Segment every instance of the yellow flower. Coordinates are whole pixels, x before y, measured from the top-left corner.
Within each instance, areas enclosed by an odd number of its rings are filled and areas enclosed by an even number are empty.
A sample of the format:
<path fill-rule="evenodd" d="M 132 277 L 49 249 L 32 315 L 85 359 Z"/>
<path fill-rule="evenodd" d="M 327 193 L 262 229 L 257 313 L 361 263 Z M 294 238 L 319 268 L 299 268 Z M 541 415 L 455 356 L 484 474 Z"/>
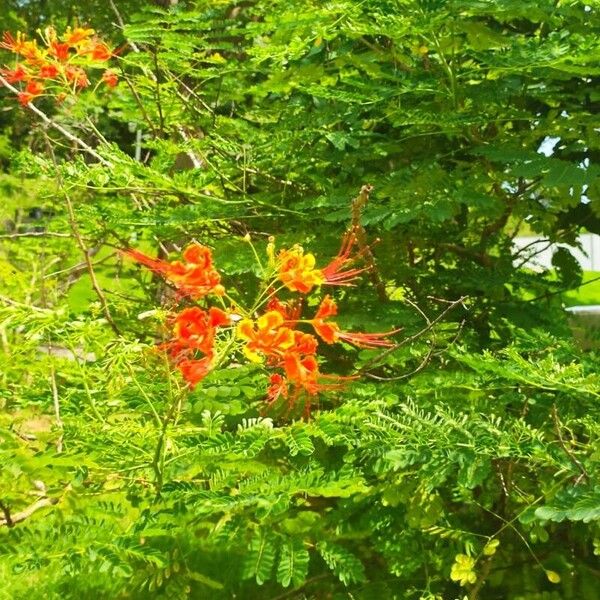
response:
<path fill-rule="evenodd" d="M 455 555 L 455 561 L 451 569 L 450 578 L 454 581 L 458 581 L 462 587 L 470 583 L 475 583 L 477 579 L 477 576 L 473 569 L 476 562 L 472 557 L 462 554 Z"/>

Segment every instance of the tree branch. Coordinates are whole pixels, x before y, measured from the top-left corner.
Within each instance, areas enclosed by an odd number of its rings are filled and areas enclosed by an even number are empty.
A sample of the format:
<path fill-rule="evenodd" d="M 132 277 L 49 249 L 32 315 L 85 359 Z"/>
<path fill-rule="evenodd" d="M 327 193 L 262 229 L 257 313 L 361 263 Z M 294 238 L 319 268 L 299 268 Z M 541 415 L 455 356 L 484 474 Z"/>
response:
<path fill-rule="evenodd" d="M 120 335 L 120 331 L 116 325 L 112 317 L 107 300 L 98 282 L 93 264 L 90 250 L 86 245 L 80 233 L 71 199 L 63 185 L 55 155 L 48 136 L 46 136 L 47 147 L 56 168 L 57 180 L 59 186 L 64 195 L 67 209 L 69 223 L 78 246 L 82 253 L 91 280 L 92 286 L 101 304 L 105 318 L 110 326 L 117 335 Z"/>
<path fill-rule="evenodd" d="M 44 123 L 60 132 L 65 137 L 79 146 L 92 157 L 105 166 L 112 167 L 112 163 L 100 155 L 84 141 L 62 126 L 54 121 L 32 103 L 28 102 L 25 106 L 40 118 Z M 0 84 L 10 91 L 15 95 L 19 95 L 19 90 L 10 84 L 5 78 L 0 75 Z"/>
<path fill-rule="evenodd" d="M 449 303 L 448 305 L 435 319 L 431 320 L 427 319 L 427 325 L 415 334 L 406 338 L 400 342 L 389 348 L 388 348 L 367 362 L 356 374 L 363 374 L 381 360 L 401 347 L 419 338 L 430 330 L 445 317 L 445 315 L 458 305 L 463 303 L 467 296 L 463 296 L 458 299 Z"/>
<path fill-rule="evenodd" d="M 364 258 L 369 270 L 369 274 L 378 294 L 380 301 L 385 302 L 389 300 L 384 284 L 379 274 L 374 256 L 368 243 L 365 229 L 361 222 L 362 211 L 368 202 L 369 196 L 374 186 L 367 184 L 362 186 L 358 196 L 352 202 L 351 206 L 352 230 L 355 234 L 357 243 L 361 254 Z"/>
<path fill-rule="evenodd" d="M 22 511 L 14 514 L 13 515 L 7 514 L 8 508 L 0 501 L 0 510 L 5 513 L 5 518 L 0 518 L 0 526 L 5 526 L 12 527 L 17 523 L 24 521 L 37 511 L 42 508 L 49 506 L 55 505 L 59 502 L 57 498 L 49 498 L 45 497 L 37 501 Z"/>

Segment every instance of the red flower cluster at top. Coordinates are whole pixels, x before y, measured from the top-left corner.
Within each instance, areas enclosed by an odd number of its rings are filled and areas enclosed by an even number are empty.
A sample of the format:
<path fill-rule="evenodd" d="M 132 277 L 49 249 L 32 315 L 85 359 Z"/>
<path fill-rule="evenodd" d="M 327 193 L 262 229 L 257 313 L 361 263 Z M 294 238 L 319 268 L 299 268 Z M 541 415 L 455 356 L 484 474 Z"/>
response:
<path fill-rule="evenodd" d="M 313 287 L 325 284 L 350 285 L 365 268 L 349 268 L 355 239 L 351 233 L 346 235 L 339 254 L 329 265 L 322 269 L 315 268 L 315 258 L 298 247 L 280 252 L 274 259 L 272 276 L 265 281 L 266 287 L 259 297 L 258 308 L 247 311 L 238 306 L 228 311 L 213 307 L 191 306 L 174 315 L 171 321 L 173 338 L 164 345 L 171 359 L 191 387 L 197 385 L 215 365 L 225 359 L 229 351 L 239 351 L 252 362 L 261 363 L 273 370 L 267 394 L 270 404 L 282 398 L 292 406 L 301 394 L 307 395 L 306 408 L 310 408 L 310 398 L 324 391 L 339 388 L 347 378 L 321 373 L 317 356 L 319 339 L 328 344 L 344 342 L 363 348 L 391 347 L 393 343 L 389 338 L 396 330 L 385 333 L 354 333 L 343 331 L 331 318 L 338 314 L 337 303 L 328 295 L 324 297 L 312 318 L 302 319 L 302 298 L 279 299 L 272 285 L 279 280 L 287 290 L 307 294 Z M 136 250 L 127 250 L 125 254 L 162 276 L 177 289 L 181 297 L 200 300 L 212 295 L 222 300 L 226 294 L 219 275 L 214 266 L 210 249 L 194 242 L 182 252 L 182 261 L 170 261 L 153 258 Z M 310 327 L 309 331 L 300 330 L 302 326 Z"/>
<path fill-rule="evenodd" d="M 59 100 L 63 100 L 67 95 L 67 89 L 71 94 L 90 85 L 87 69 L 102 66 L 113 56 L 113 51 L 102 41 L 94 36 L 94 30 L 79 27 L 74 29 L 68 28 L 60 38 L 52 27 L 47 27 L 41 37 L 43 44 L 39 46 L 36 40 L 28 40 L 20 31 L 14 36 L 8 32 L 4 34 L 0 47 L 12 52 L 16 57 L 16 62 L 13 68 L 3 68 L 0 73 L 8 84 L 19 84 L 20 90 L 17 96 L 20 103 L 26 105 L 38 97 L 51 93 Z M 108 87 L 115 87 L 119 81 L 115 71 L 108 69 L 102 74 L 102 80 Z"/>

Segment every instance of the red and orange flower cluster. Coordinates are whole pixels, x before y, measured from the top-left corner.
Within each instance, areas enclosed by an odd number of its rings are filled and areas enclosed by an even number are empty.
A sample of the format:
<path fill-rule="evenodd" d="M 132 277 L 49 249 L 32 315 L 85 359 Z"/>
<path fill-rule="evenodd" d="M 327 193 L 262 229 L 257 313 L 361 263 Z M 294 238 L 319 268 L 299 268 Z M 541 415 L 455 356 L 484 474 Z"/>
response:
<path fill-rule="evenodd" d="M 313 254 L 304 254 L 302 247 L 296 246 L 288 250 L 282 250 L 278 256 L 277 265 L 279 279 L 288 290 L 305 294 L 309 293 L 314 287 L 324 284 L 349 286 L 366 268 L 347 268 L 349 264 L 353 262 L 352 251 L 357 241 L 354 232 L 350 231 L 344 237 L 341 249 L 336 257 L 323 269 L 315 268 L 316 260 Z"/>
<path fill-rule="evenodd" d="M 226 310 L 224 299 L 228 297 L 213 263 L 211 250 L 195 242 L 184 250 L 181 261 L 169 261 L 153 258 L 136 250 L 126 251 L 127 255 L 162 276 L 176 288 L 180 295 L 206 304 L 205 298 L 212 296 L 220 300 L 224 308 L 191 306 L 174 315 L 171 321 L 173 337 L 165 346 L 173 362 L 191 387 L 197 385 L 214 366 L 222 362 L 230 351 L 240 351 L 250 361 L 263 364 L 272 371 L 267 394 L 270 404 L 284 398 L 292 406 L 302 393 L 307 396 L 306 407 L 310 408 L 310 399 L 324 391 L 339 388 L 347 378 L 321 373 L 317 356 L 319 340 L 327 344 L 346 343 L 363 348 L 391 347 L 393 343 L 389 338 L 396 330 L 385 333 L 353 333 L 344 331 L 332 319 L 338 312 L 337 304 L 330 295 L 326 295 L 311 318 L 302 318 L 303 297 L 316 287 L 324 285 L 351 285 L 365 269 L 351 266 L 359 255 L 351 256 L 356 241 L 352 232 L 345 236 L 340 253 L 323 269 L 316 268 L 316 258 L 299 247 L 280 251 L 276 256 L 272 246 L 270 256 L 271 273 L 266 276 L 265 286 L 256 306 L 248 312 L 236 304 Z M 277 295 L 276 286 L 302 295 L 283 301 Z"/>
<path fill-rule="evenodd" d="M 4 34 L 0 47 L 12 52 L 16 59 L 13 68 L 4 68 L 0 72 L 5 81 L 12 85 L 16 84 L 20 87 L 17 97 L 21 105 L 26 105 L 42 95 L 53 94 L 60 102 L 69 94 L 91 85 L 88 76 L 89 68 L 102 67 L 114 54 L 108 45 L 94 35 L 94 30 L 79 27 L 74 29 L 68 28 L 62 36 L 58 36 L 53 27 L 47 27 L 41 36 L 43 44 L 39 45 L 36 40 L 27 40 L 24 34 L 19 32 L 14 36 L 8 32 Z M 108 87 L 116 87 L 119 78 L 113 70 L 107 69 L 103 72 L 102 80 Z"/>

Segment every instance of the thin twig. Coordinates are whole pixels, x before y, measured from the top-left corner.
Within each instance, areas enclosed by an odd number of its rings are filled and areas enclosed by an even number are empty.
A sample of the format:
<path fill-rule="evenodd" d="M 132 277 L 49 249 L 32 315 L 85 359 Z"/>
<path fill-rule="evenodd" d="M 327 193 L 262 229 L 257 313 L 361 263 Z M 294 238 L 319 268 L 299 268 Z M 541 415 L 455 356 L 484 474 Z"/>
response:
<path fill-rule="evenodd" d="M 45 507 L 54 505 L 58 503 L 58 498 L 42 498 L 31 505 L 22 511 L 9 516 L 8 520 L 6 517 L 6 513 L 3 508 L 5 506 L 1 503 L 0 509 L 2 509 L 5 515 L 5 519 L 0 519 L 0 526 L 5 526 L 12 527 L 17 523 L 25 520 L 38 510 Z"/>
<path fill-rule="evenodd" d="M 33 305 L 20 302 L 14 300 L 6 296 L 0 294 L 0 301 L 10 306 L 29 309 L 41 313 L 50 314 L 54 312 L 53 310 L 39 307 Z"/>
<path fill-rule="evenodd" d="M 557 411 L 556 404 L 553 404 L 551 411 L 556 433 L 560 446 L 573 464 L 580 472 L 582 477 L 589 482 L 589 476 L 584 466 L 583 465 L 567 446 L 562 435 L 562 426 Z"/>
<path fill-rule="evenodd" d="M 114 1 L 115 0 L 108 0 L 111 8 L 115 15 L 118 24 L 122 31 L 125 29 L 125 23 Z M 131 47 L 134 52 L 139 53 L 140 51 L 139 47 L 135 43 L 130 40 L 127 40 L 128 45 Z"/>
<path fill-rule="evenodd" d="M 583 282 L 579 285 L 575 286 L 564 287 L 552 292 L 548 292 L 526 301 L 529 303 L 532 303 L 543 299 L 547 299 L 553 296 L 562 294 L 570 291 L 575 289 L 579 289 L 584 286 L 594 283 L 599 280 L 600 280 L 600 276 L 594 278 L 587 281 Z"/>
<path fill-rule="evenodd" d="M 477 600 L 479 597 L 479 593 L 486 581 L 489 576 L 495 555 L 490 555 L 484 562 L 477 580 L 471 589 L 468 596 L 468 600 Z"/>
<path fill-rule="evenodd" d="M 291 597 L 297 594 L 300 598 L 301 590 L 316 582 L 326 578 L 330 577 L 330 573 L 325 573 L 314 576 L 308 579 L 299 587 L 285 592 L 269 600 L 283 600 Z"/>
<path fill-rule="evenodd" d="M 82 148 L 86 152 L 105 166 L 112 167 L 112 163 L 100 155 L 84 141 L 58 123 L 54 121 L 32 103 L 28 102 L 25 106 L 40 118 L 44 123 L 60 132 L 65 137 Z M 11 85 L 4 77 L 0 75 L 0 84 L 16 95 L 20 93 L 18 89 Z"/>
<path fill-rule="evenodd" d="M 85 261 L 44 275 L 42 279 L 48 279 L 64 273 L 71 273 L 71 278 L 76 277 L 83 268 L 84 271 L 87 267 L 87 263 Z M 119 255 L 118 252 L 113 252 L 108 255 L 93 262 L 94 266 L 97 266 Z M 99 251 L 101 247 L 97 247 L 90 249 L 90 255 L 95 256 Z"/>
<path fill-rule="evenodd" d="M 463 303 L 467 296 L 463 296 L 458 299 L 450 302 L 446 308 L 434 319 L 429 321 L 427 325 L 415 334 L 404 339 L 400 342 L 382 352 L 366 363 L 356 374 L 363 374 L 370 368 L 381 360 L 401 347 L 419 338 L 429 331 L 439 322 L 454 308 L 458 305 Z"/>
<path fill-rule="evenodd" d="M 155 78 L 154 76 L 155 88 L 156 104 L 159 120 L 159 130 L 162 137 L 165 133 L 165 121 L 162 108 L 161 93 L 160 84 L 160 72 L 158 60 L 158 46 L 156 46 L 152 53 L 154 63 L 155 71 Z"/>
<path fill-rule="evenodd" d="M 515 269 L 519 269 L 526 265 L 527 263 L 532 262 L 535 257 L 541 254 L 553 246 L 553 242 L 548 242 L 547 245 L 542 248 L 536 250 L 536 251 L 529 254 L 515 266 Z M 537 242 L 532 242 L 525 247 L 528 247 L 533 245 Z M 514 255 L 513 260 L 514 262 L 515 257 L 520 254 L 520 250 L 516 255 Z"/>
<path fill-rule="evenodd" d="M 24 238 L 27 237 L 48 237 L 67 238 L 71 238 L 73 234 L 67 233 L 54 232 L 44 231 L 36 231 L 32 232 L 19 232 L 8 234 L 0 234 L 0 239 Z"/>
<path fill-rule="evenodd" d="M 50 143 L 48 136 L 46 136 L 46 143 L 50 154 L 54 163 L 57 176 L 57 181 L 60 188 L 63 193 L 68 213 L 68 219 L 75 238 L 84 258 L 93 288 L 99 300 L 103 310 L 104 315 L 109 325 L 118 336 L 120 332 L 112 317 L 107 300 L 98 282 L 92 260 L 90 250 L 86 245 L 80 233 L 71 199 L 69 195 L 64 187 L 54 152 Z"/>
<path fill-rule="evenodd" d="M 431 344 L 431 345 L 427 353 L 421 362 L 416 368 L 409 372 L 401 375 L 390 377 L 379 376 L 372 373 L 363 373 L 368 377 L 375 380 L 388 382 L 395 381 L 399 381 L 411 377 L 419 372 L 425 368 L 429 362 L 434 353 L 435 344 Z"/>
<path fill-rule="evenodd" d="M 54 359 L 52 359 L 50 365 L 50 382 L 52 393 L 56 425 L 60 431 L 60 435 L 56 443 L 57 454 L 62 452 L 63 433 L 63 424 L 60 412 L 60 402 L 56 378 L 56 374 L 54 366 Z"/>
<path fill-rule="evenodd" d="M 359 250 L 365 261 L 368 266 L 369 274 L 378 294 L 379 299 L 383 302 L 389 301 L 385 286 L 379 274 L 374 256 L 368 243 L 365 229 L 361 222 L 362 211 L 369 199 L 373 186 L 367 184 L 362 186 L 358 196 L 352 202 L 351 206 L 352 230 L 355 235 Z"/>

